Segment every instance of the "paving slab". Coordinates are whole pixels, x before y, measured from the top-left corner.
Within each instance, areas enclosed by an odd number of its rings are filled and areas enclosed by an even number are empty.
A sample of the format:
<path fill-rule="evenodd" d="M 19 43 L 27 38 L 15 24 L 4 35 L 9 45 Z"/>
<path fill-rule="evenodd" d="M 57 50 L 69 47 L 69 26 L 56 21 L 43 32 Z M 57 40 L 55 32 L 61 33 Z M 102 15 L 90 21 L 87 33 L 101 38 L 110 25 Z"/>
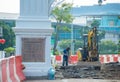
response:
<path fill-rule="evenodd" d="M 120 82 L 120 80 L 109 80 L 95 79 L 63 79 L 59 80 L 27 80 L 23 82 Z"/>

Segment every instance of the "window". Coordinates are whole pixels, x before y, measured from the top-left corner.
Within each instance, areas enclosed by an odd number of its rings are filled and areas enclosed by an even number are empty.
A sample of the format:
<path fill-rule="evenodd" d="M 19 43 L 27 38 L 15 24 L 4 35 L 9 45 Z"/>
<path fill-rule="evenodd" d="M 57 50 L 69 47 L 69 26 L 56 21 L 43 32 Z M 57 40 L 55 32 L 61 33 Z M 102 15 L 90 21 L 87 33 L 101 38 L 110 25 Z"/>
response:
<path fill-rule="evenodd" d="M 109 26 L 114 26 L 115 25 L 114 21 L 109 21 Z"/>

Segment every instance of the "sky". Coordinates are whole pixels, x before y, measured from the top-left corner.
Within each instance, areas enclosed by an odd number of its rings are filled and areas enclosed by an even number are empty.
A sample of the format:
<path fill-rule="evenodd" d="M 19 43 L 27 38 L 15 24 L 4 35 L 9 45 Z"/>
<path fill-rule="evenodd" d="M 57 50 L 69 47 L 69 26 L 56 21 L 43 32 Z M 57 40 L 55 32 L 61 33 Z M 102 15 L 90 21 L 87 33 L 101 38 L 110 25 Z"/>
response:
<path fill-rule="evenodd" d="M 19 5 L 20 0 L 0 0 L 0 12 L 14 13 L 19 13 L 20 8 L 19 7 L 20 3 Z M 75 6 L 86 6 L 91 5 L 98 4 L 98 0 L 66 0 L 66 2 L 72 3 L 73 1 L 74 5 Z M 120 3 L 120 0 L 107 0 L 102 2 L 104 3 L 102 4 L 111 3 Z"/>

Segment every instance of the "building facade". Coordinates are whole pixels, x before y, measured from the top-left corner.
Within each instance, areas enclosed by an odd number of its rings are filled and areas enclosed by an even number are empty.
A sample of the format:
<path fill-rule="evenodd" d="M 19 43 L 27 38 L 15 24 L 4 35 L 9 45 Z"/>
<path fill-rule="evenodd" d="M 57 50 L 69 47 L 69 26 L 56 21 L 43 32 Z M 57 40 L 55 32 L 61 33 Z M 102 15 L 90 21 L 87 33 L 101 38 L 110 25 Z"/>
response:
<path fill-rule="evenodd" d="M 80 18 L 81 16 L 85 18 L 83 20 L 87 21 L 85 23 L 85 25 L 90 27 L 91 24 L 93 20 L 98 20 L 100 23 L 100 25 L 98 29 L 99 30 L 105 31 L 105 38 L 101 40 L 111 40 L 116 43 L 118 43 L 118 42 L 120 39 L 120 10 L 119 12 L 120 8 L 120 4 L 118 3 L 113 3 L 104 5 L 100 6 L 98 5 L 90 6 L 85 6 L 73 8 L 73 13 L 72 11 L 73 15 L 77 18 Z"/>
<path fill-rule="evenodd" d="M 87 6 L 76 7 L 72 8 L 72 11 L 71 12 L 75 18 L 73 22 L 74 23 L 68 24 L 64 24 L 63 22 L 63 26 L 66 26 L 71 29 L 72 26 L 73 28 L 73 39 L 80 39 L 82 36 L 79 30 L 81 30 L 81 28 L 84 34 L 85 29 L 82 27 L 89 26 L 90 26 L 93 20 L 95 19 L 99 21 L 100 23 L 99 30 L 102 30 L 106 32 L 105 37 L 103 40 L 111 40 L 115 42 L 119 42 L 118 41 L 120 38 L 120 10 L 119 12 L 120 8 L 120 4 L 118 3 L 110 3 L 112 4 L 108 4 L 100 6 L 99 5 Z M 7 13 L 0 13 L 0 20 L 2 20 L 7 21 L 5 22 L 10 24 L 14 23 L 10 21 L 16 21 L 17 17 L 18 19 L 19 14 Z M 66 39 L 71 39 L 71 32 L 65 32 L 61 31 L 59 35 L 59 40 Z M 56 25 L 55 24 L 53 21 L 52 26 Z"/>

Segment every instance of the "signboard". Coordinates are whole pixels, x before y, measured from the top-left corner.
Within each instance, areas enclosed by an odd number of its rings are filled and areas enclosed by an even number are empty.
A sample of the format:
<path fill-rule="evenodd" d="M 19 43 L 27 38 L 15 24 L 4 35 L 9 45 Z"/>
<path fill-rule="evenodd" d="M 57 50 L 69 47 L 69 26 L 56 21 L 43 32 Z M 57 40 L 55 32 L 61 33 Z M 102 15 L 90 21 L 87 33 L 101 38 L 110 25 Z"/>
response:
<path fill-rule="evenodd" d="M 23 61 L 26 62 L 45 62 L 45 39 L 37 38 L 22 38 L 22 51 Z"/>

